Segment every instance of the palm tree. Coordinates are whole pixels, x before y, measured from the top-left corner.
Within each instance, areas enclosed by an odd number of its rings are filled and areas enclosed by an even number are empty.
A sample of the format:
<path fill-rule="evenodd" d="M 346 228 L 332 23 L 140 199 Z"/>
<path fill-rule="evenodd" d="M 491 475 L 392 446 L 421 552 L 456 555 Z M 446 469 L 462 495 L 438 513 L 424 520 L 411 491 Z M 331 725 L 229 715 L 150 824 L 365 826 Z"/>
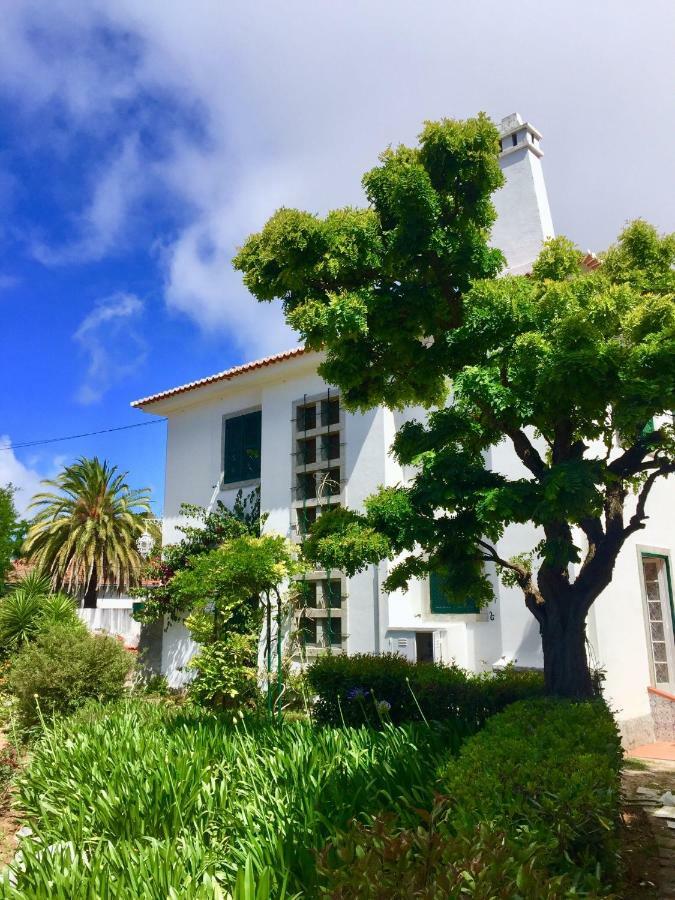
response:
<path fill-rule="evenodd" d="M 36 512 L 31 522 L 24 546 L 24 553 L 44 573 L 51 577 L 54 588 L 84 591 L 84 607 L 95 608 L 99 585 L 112 582 L 120 591 L 140 582 L 142 560 L 135 542 L 149 525 L 150 507 L 149 489 L 131 490 L 126 482 L 127 473 L 122 473 L 114 466 L 95 458 L 81 458 L 53 480 L 46 480 L 43 484 L 57 491 L 37 494 L 31 506 Z"/>

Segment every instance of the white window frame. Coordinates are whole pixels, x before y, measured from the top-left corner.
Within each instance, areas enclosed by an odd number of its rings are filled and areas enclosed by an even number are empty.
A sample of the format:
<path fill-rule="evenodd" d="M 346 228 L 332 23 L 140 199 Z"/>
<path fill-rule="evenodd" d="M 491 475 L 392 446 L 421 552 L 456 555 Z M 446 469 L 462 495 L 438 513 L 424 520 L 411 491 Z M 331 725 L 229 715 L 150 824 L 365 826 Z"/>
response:
<path fill-rule="evenodd" d="M 670 588 L 672 588 L 673 570 L 672 554 L 669 550 L 661 547 L 639 545 L 635 548 L 637 552 L 640 587 L 642 596 L 643 616 L 649 663 L 651 687 L 671 691 L 675 690 L 675 637 L 671 605 L 671 596 L 668 581 L 668 571 L 671 579 Z M 643 560 L 650 557 L 660 559 L 664 561 L 661 573 L 662 596 L 661 601 L 665 607 L 666 613 L 664 617 L 664 631 L 667 654 L 667 662 L 670 680 L 666 682 L 660 682 L 656 680 L 656 670 L 652 644 L 647 593 L 644 575 Z"/>

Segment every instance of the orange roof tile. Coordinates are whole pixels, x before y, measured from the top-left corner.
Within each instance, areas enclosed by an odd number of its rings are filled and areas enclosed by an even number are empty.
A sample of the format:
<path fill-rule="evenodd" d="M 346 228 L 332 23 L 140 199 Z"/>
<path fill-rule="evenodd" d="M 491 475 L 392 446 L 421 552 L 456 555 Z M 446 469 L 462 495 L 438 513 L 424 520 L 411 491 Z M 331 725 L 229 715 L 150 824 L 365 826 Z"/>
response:
<path fill-rule="evenodd" d="M 160 392 L 132 402 L 131 406 L 135 408 L 142 408 L 151 403 L 221 381 L 228 381 L 240 375 L 278 363 L 304 354 L 308 352 L 305 347 L 297 347 L 262 359 L 246 363 L 198 380 Z"/>

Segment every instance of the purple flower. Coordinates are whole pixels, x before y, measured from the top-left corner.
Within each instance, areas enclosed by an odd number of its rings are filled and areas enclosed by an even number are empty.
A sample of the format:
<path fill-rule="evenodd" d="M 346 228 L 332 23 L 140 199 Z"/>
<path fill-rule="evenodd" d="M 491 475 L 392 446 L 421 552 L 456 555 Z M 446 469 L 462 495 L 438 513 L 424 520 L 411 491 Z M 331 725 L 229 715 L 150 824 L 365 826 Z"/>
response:
<path fill-rule="evenodd" d="M 356 687 L 351 689 L 347 694 L 347 699 L 351 701 L 352 700 L 363 699 L 368 696 L 368 692 L 364 688 L 360 687 Z"/>

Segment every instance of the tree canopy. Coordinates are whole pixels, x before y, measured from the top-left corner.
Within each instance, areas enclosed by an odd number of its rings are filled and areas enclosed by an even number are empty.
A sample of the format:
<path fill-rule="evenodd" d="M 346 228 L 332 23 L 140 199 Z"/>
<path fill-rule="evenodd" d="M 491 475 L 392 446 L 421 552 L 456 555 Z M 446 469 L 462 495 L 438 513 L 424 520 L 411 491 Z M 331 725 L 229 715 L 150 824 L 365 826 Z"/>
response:
<path fill-rule="evenodd" d="M 645 221 L 631 223 L 594 269 L 585 269 L 581 252 L 563 237 L 546 243 L 529 276 L 496 277 L 504 260 L 487 245 L 494 212 L 489 196 L 500 184 L 497 132 L 484 116 L 469 121 L 426 124 L 418 147 L 386 151 L 364 181 L 370 208 L 334 212 L 322 219 L 292 210 L 280 210 L 258 235 L 251 236 L 234 261 L 258 300 L 282 299 L 288 320 L 311 347 L 327 352 L 320 373 L 340 389 L 347 407 L 422 405 L 433 408 L 425 420 L 406 424 L 396 436 L 392 453 L 415 473 L 408 484 L 385 487 L 367 501 L 365 512 L 344 511 L 320 518 L 305 549 L 312 558 L 349 572 L 386 556 L 398 558 L 384 587 L 389 591 L 431 571 L 444 575 L 453 588 L 485 604 L 494 591 L 485 563 L 494 564 L 507 582 L 518 584 L 541 628 L 549 690 L 566 695 L 587 696 L 591 689 L 584 644 L 584 622 L 591 603 L 610 582 L 616 558 L 627 537 L 644 526 L 647 500 L 656 479 L 675 470 L 672 410 L 675 406 L 675 236 L 661 236 Z M 515 559 L 503 559 L 497 545 L 507 525 L 526 522 L 538 527 L 538 541 Z M 522 469 L 515 474 L 499 471 L 491 462 L 496 447 L 508 441 Z"/>
<path fill-rule="evenodd" d="M 496 127 L 482 114 L 465 122 L 446 120 L 425 124 L 418 147 L 389 149 L 380 156 L 380 164 L 364 175 L 363 186 L 370 205 L 366 209 L 344 208 L 320 217 L 293 209 L 280 209 L 258 234 L 250 236 L 233 261 L 243 273 L 245 284 L 257 299 L 265 302 L 281 297 L 289 324 L 299 332 L 309 348 L 325 350 L 327 358 L 319 370 L 327 382 L 339 386 L 348 407 L 365 409 L 381 402 L 391 406 L 440 403 L 447 394 L 446 373 L 453 363 L 446 337 L 461 321 L 463 295 L 475 279 L 495 277 L 505 263 L 502 253 L 487 244 L 496 215 L 490 195 L 504 183 L 498 160 L 499 138 Z"/>

